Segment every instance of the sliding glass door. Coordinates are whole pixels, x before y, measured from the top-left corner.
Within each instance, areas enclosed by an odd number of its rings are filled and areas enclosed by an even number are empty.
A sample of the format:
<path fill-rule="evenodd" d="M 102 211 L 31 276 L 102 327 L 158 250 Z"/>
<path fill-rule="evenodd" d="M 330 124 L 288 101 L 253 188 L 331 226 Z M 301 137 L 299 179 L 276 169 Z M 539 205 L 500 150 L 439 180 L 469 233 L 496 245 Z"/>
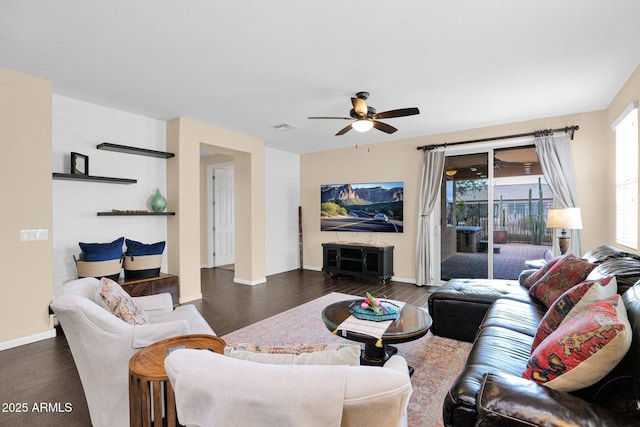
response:
<path fill-rule="evenodd" d="M 551 249 L 551 235 L 546 228 L 546 212 L 553 204 L 553 197 L 543 178 L 534 146 L 507 147 L 503 146 L 484 148 L 483 152 L 447 155 L 441 197 L 440 278 L 444 281 L 454 278 L 481 278 L 516 279 L 527 263 L 544 258 L 545 252 Z"/>
<path fill-rule="evenodd" d="M 546 211 L 553 206 L 553 195 L 543 176 L 534 146 L 498 149 L 494 150 L 492 187 L 494 215 L 493 250 L 494 254 L 493 277 L 499 279 L 516 279 L 521 271 L 530 264 L 544 258 L 546 250 L 551 250 L 552 234 L 546 227 Z"/>
<path fill-rule="evenodd" d="M 448 156 L 445 161 L 443 205 L 443 223 L 441 227 L 441 280 L 447 280 L 454 278 L 488 278 L 488 242 L 487 238 L 489 230 L 488 213 L 488 153 L 477 153 L 465 155 Z"/>

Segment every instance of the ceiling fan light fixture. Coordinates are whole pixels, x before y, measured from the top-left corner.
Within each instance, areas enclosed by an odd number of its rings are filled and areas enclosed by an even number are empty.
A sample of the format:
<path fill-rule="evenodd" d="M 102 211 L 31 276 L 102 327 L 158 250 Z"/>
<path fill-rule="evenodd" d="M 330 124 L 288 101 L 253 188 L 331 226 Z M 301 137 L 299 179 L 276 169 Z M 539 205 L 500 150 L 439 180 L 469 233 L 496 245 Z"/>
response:
<path fill-rule="evenodd" d="M 308 117 L 310 119 L 326 119 L 349 120 L 350 124 L 337 132 L 334 136 L 341 136 L 353 129 L 359 132 L 366 132 L 374 127 L 378 130 L 387 134 L 392 134 L 399 129 L 378 120 L 409 116 L 419 114 L 419 109 L 416 107 L 390 110 L 378 113 L 374 107 L 367 105 L 365 101 L 368 97 L 368 92 L 358 92 L 355 97 L 351 97 L 352 108 L 349 113 L 349 117 L 320 117 L 316 116 Z"/>
<path fill-rule="evenodd" d="M 373 123 L 371 120 L 365 119 L 359 119 L 352 123 L 352 128 L 357 131 L 360 132 L 364 132 L 368 131 L 373 127 Z"/>
<path fill-rule="evenodd" d="M 447 170 L 445 173 L 446 175 L 451 177 L 456 175 L 457 171 L 456 169 L 450 169 L 452 170 Z"/>

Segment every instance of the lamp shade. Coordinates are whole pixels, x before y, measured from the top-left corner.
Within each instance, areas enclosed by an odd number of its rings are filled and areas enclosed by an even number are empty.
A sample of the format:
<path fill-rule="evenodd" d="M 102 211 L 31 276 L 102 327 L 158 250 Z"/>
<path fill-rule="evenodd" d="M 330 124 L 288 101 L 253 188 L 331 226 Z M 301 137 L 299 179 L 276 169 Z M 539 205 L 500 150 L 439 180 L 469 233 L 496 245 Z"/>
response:
<path fill-rule="evenodd" d="M 547 228 L 558 229 L 582 229 L 582 224 L 580 208 L 560 208 L 556 209 L 548 209 Z"/>
<path fill-rule="evenodd" d="M 352 123 L 352 128 L 357 131 L 360 132 L 365 132 L 369 130 L 373 127 L 373 123 L 371 120 L 365 119 L 359 119 Z"/>

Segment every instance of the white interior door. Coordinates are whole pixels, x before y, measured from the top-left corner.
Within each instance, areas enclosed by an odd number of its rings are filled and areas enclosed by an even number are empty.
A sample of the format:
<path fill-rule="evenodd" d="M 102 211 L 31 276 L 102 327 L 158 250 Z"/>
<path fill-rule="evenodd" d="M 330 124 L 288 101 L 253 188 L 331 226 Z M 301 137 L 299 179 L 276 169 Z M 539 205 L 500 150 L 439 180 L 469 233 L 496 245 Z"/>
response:
<path fill-rule="evenodd" d="M 215 169 L 214 174 L 214 239 L 215 243 L 214 248 L 214 266 L 219 266 L 235 263 L 234 240 L 234 173 L 233 169 Z"/>

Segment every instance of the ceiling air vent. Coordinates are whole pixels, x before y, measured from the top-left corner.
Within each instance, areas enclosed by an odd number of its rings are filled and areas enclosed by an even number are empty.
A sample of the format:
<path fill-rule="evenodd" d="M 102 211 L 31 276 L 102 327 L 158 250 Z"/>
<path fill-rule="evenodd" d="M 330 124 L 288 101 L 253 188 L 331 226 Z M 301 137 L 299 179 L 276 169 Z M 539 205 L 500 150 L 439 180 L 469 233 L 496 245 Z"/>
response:
<path fill-rule="evenodd" d="M 287 131 L 291 130 L 298 129 L 298 127 L 289 123 L 285 122 L 286 123 L 277 124 L 273 126 L 276 130 L 281 131 Z"/>

